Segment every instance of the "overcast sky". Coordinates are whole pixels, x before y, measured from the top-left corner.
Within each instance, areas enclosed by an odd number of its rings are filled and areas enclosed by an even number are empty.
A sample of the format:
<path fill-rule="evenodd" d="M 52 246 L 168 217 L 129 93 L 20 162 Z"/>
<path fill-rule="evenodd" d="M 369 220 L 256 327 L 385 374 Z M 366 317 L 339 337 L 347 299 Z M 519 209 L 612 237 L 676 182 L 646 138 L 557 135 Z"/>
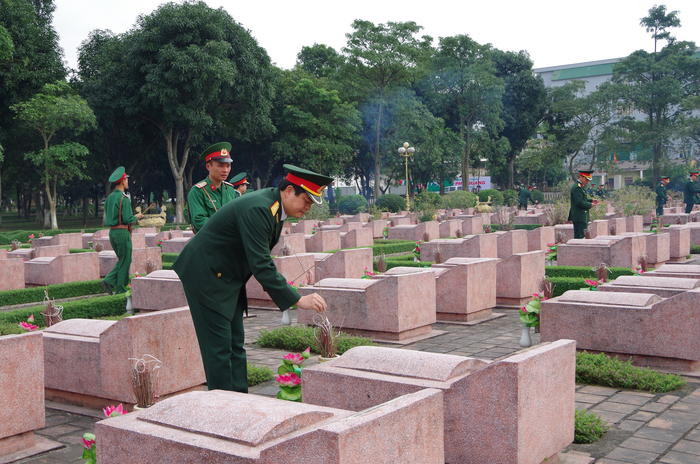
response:
<path fill-rule="evenodd" d="M 489 43 L 502 50 L 528 50 L 536 68 L 621 57 L 641 48 L 653 50 L 652 41 L 638 22 L 656 2 L 640 0 L 462 0 L 448 1 L 442 0 L 404 1 L 382 0 L 320 1 L 316 0 L 252 1 L 223 1 L 205 0 L 213 8 L 223 7 L 237 21 L 247 28 L 268 53 L 275 64 L 284 68 L 292 67 L 302 46 L 322 43 L 340 50 L 344 45 L 353 19 L 364 19 L 377 23 L 391 21 L 415 21 L 424 28 L 423 32 L 435 38 L 466 33 L 479 43 Z M 57 0 L 54 22 L 67 65 L 77 68 L 77 48 L 93 29 L 107 29 L 120 34 L 134 26 L 137 16 L 149 13 L 164 2 L 160 0 Z M 670 0 L 662 3 L 670 10 L 679 10 L 682 27 L 674 32 L 678 39 L 700 42 L 700 0 Z"/>

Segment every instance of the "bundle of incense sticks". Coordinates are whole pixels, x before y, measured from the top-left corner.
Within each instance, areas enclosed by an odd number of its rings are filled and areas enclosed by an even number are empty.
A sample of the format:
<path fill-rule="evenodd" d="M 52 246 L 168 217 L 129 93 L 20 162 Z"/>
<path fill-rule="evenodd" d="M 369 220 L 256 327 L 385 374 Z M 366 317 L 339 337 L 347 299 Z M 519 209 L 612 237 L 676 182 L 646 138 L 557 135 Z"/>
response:
<path fill-rule="evenodd" d="M 157 388 L 158 373 L 161 366 L 161 361 L 151 355 L 147 354 L 140 358 L 128 358 L 134 362 L 132 369 L 132 387 L 137 400 L 137 406 L 141 408 L 149 407 L 155 403 L 158 397 Z"/>

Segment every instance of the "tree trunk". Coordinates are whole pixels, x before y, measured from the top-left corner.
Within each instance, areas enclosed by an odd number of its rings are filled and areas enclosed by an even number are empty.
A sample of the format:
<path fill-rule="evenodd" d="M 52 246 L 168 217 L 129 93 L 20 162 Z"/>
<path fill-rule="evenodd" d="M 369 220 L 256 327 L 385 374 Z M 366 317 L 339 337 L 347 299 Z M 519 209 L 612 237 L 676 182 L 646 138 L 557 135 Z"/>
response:
<path fill-rule="evenodd" d="M 49 220 L 49 227 L 53 230 L 58 229 L 57 223 L 56 210 L 56 204 L 57 200 L 56 195 L 56 181 L 51 182 L 49 179 L 48 169 L 46 169 L 45 174 L 45 191 L 49 208 L 49 215 L 47 215 Z M 47 222 L 45 216 L 45 228 Z"/>
<path fill-rule="evenodd" d="M 508 184 L 507 188 L 509 189 L 513 189 L 514 181 L 514 169 L 515 155 L 509 157 L 508 164 Z"/>
<path fill-rule="evenodd" d="M 464 120 L 463 116 L 460 116 L 460 135 L 461 139 L 465 142 L 462 155 L 462 167 L 461 171 L 462 179 L 462 187 L 464 191 L 469 191 L 469 145 L 468 136 L 465 130 L 464 124 Z"/>
<path fill-rule="evenodd" d="M 87 227 L 87 218 L 89 201 L 87 196 L 83 196 L 82 203 L 83 201 L 82 213 L 83 211 L 83 227 Z"/>
<path fill-rule="evenodd" d="M 375 124 L 375 139 L 374 162 L 374 197 L 375 201 L 381 194 L 380 180 L 381 172 L 381 155 L 380 146 L 381 126 L 383 115 L 383 105 L 384 107 L 383 90 L 380 94 L 378 113 L 377 120 Z"/>
<path fill-rule="evenodd" d="M 168 160 L 176 186 L 175 222 L 181 224 L 185 222 L 184 217 L 184 206 L 185 202 L 184 189 L 184 174 L 189 153 L 191 134 L 189 130 L 183 143 L 182 156 L 178 157 L 180 135 L 171 128 L 166 131 L 162 131 L 165 140 Z"/>

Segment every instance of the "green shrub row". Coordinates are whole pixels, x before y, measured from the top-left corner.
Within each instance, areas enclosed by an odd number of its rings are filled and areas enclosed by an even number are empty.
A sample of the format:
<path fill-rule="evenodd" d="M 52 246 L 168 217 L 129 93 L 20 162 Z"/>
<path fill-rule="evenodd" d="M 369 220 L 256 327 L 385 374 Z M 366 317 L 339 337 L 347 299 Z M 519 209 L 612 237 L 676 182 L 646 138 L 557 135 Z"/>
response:
<path fill-rule="evenodd" d="M 77 249 L 69 249 L 69 252 L 72 253 L 80 253 L 89 252 L 93 252 L 96 250 L 92 249 L 88 249 L 81 248 Z"/>
<path fill-rule="evenodd" d="M 314 353 L 319 353 L 315 337 L 315 332 L 313 327 L 298 326 L 287 326 L 269 330 L 261 330 L 260 334 L 256 342 L 261 347 L 281 349 L 293 352 L 300 352 L 304 350 L 309 346 Z M 341 333 L 338 338 L 337 350 L 339 355 L 353 347 L 361 346 L 374 345 L 370 338 L 354 336 L 343 333 Z"/>
<path fill-rule="evenodd" d="M 633 389 L 659 393 L 672 391 L 684 386 L 687 382 L 678 375 L 662 373 L 651 369 L 633 366 L 631 361 L 623 361 L 617 358 L 608 356 L 602 353 L 596 354 L 585 352 L 579 352 L 576 356 L 576 383 L 599 385 L 617 388 Z"/>
<path fill-rule="evenodd" d="M 47 289 L 50 298 L 57 299 L 61 299 L 96 294 L 104 292 L 101 285 L 101 280 L 73 282 L 44 286 L 13 290 L 0 291 L 0 306 L 7 306 L 35 302 L 41 302 L 44 298 L 44 290 Z"/>
<path fill-rule="evenodd" d="M 596 442 L 604 436 L 608 429 L 607 424 L 597 415 L 595 413 L 584 410 L 575 410 L 575 434 L 574 443 L 579 444 L 588 444 Z"/>
<path fill-rule="evenodd" d="M 374 257 L 383 254 L 393 254 L 398 253 L 409 252 L 413 251 L 417 243 L 413 241 L 383 240 L 375 240 L 373 247 L 372 246 Z"/>
<path fill-rule="evenodd" d="M 274 374 L 272 370 L 264 366 L 258 366 L 247 362 L 247 372 L 248 386 L 253 386 L 270 380 L 274 378 Z"/>
<path fill-rule="evenodd" d="M 178 253 L 163 253 L 161 254 L 162 258 L 162 262 L 163 264 L 168 263 L 174 263 L 179 255 Z"/>
<path fill-rule="evenodd" d="M 700 245 L 691 245 L 690 253 L 693 254 L 700 254 Z"/>
<path fill-rule="evenodd" d="M 416 267 L 423 268 L 432 266 L 433 262 L 424 262 L 420 261 L 416 262 L 411 260 L 402 260 L 386 259 L 385 261 L 387 270 L 396 267 Z M 375 260 L 374 266 L 374 270 L 377 271 L 377 261 Z"/>
<path fill-rule="evenodd" d="M 126 294 L 118 294 L 84 299 L 62 303 L 64 320 L 76 318 L 92 319 L 113 316 L 119 316 L 125 313 L 126 298 Z M 16 331 L 15 328 L 19 322 L 26 321 L 29 316 L 33 314 L 35 318 L 34 324 L 40 327 L 44 327 L 43 319 L 40 314 L 44 308 L 44 305 L 4 312 L 0 312 L 0 335 L 5 335 L 6 333 L 22 333 L 23 330 Z"/>
<path fill-rule="evenodd" d="M 545 273 L 548 278 L 553 277 L 578 277 L 582 279 L 592 279 L 596 278 L 596 273 L 594 267 L 584 266 L 545 266 Z M 609 270 L 609 279 L 612 280 L 624 275 L 635 275 L 634 271 L 628 268 L 620 267 L 611 267 Z"/>
<path fill-rule="evenodd" d="M 553 297 L 557 297 L 569 290 L 577 290 L 589 287 L 584 283 L 584 278 L 578 277 L 547 277 L 547 280 L 551 282 L 554 286 L 553 291 Z"/>
<path fill-rule="evenodd" d="M 516 224 L 512 225 L 512 229 L 533 230 L 542 227 L 542 225 L 538 224 Z M 504 225 L 498 224 L 491 224 L 490 226 L 492 231 L 499 231 L 503 230 Z"/>

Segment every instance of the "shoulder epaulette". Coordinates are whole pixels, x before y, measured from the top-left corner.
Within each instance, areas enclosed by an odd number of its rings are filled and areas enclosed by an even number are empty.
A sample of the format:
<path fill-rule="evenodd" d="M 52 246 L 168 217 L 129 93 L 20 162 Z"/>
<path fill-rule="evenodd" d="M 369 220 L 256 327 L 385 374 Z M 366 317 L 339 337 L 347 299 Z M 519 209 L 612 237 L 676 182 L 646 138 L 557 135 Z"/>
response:
<path fill-rule="evenodd" d="M 232 187 L 234 187 L 234 185 L 233 184 L 226 181 L 222 181 L 222 183 Z"/>
<path fill-rule="evenodd" d="M 207 182 L 205 181 L 201 181 L 196 184 L 195 183 L 195 187 L 200 188 L 200 189 L 206 186 L 207 184 Z"/>
<path fill-rule="evenodd" d="M 279 203 L 280 202 L 276 201 L 270 206 L 270 209 L 272 216 L 276 216 L 277 213 L 279 209 Z"/>

